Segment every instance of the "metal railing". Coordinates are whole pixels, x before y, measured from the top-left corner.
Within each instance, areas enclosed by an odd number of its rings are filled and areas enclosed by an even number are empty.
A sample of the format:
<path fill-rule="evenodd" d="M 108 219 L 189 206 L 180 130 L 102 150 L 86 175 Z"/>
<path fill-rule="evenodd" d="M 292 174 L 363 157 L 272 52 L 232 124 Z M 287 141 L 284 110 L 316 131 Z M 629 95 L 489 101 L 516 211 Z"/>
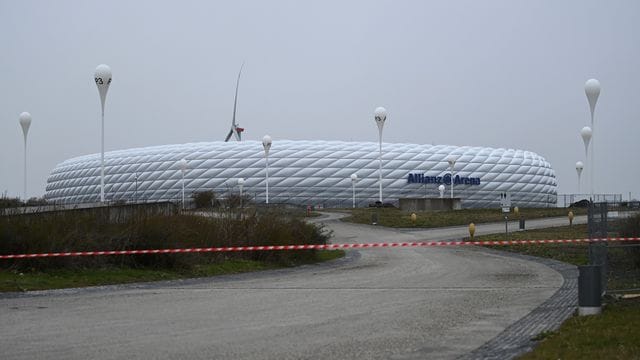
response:
<path fill-rule="evenodd" d="M 557 194 L 557 207 L 569 207 L 574 204 L 585 201 L 588 202 L 591 197 L 591 194 Z M 608 203 L 615 204 L 623 202 L 622 198 L 622 194 L 594 194 L 594 202 L 599 203 L 603 202 Z"/>
<path fill-rule="evenodd" d="M 609 243 L 593 243 L 589 245 L 589 261 L 591 265 L 601 265 L 602 289 L 604 293 L 619 293 L 640 291 L 640 241 L 638 242 L 627 242 L 623 244 Z M 590 203 L 588 217 L 589 238 L 628 236 L 630 234 L 622 234 L 624 222 L 632 221 L 639 216 L 640 202 L 621 202 L 617 203 Z"/>

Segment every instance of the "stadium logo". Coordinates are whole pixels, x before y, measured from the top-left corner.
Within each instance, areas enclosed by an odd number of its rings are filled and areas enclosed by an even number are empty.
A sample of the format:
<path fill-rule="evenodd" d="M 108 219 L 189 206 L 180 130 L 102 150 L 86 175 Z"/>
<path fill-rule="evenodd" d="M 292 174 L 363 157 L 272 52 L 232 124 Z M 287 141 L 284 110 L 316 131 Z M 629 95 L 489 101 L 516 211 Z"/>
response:
<path fill-rule="evenodd" d="M 425 176 L 425 174 L 414 173 L 410 173 L 407 178 L 407 183 L 434 184 L 440 184 L 451 185 L 451 175 L 447 174 L 443 176 Z M 480 185 L 480 177 L 461 177 L 457 175 L 454 178 L 454 185 Z"/>

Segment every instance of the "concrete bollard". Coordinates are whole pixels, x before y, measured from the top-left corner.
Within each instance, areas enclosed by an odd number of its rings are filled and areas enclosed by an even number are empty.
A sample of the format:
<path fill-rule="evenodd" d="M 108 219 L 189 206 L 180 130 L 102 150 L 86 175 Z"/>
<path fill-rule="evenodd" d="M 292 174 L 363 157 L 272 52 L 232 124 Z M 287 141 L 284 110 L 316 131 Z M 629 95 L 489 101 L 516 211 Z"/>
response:
<path fill-rule="evenodd" d="M 417 215 L 415 213 L 411 213 L 410 218 L 411 221 L 413 226 L 417 225 L 416 224 L 417 219 Z"/>
<path fill-rule="evenodd" d="M 579 266 L 578 291 L 578 311 L 580 316 L 593 315 L 597 315 L 601 313 L 601 293 L 601 266 L 597 265 L 585 265 L 583 266 Z"/>
<path fill-rule="evenodd" d="M 571 211 L 569 211 L 568 216 L 569 222 L 569 226 L 572 226 L 572 224 L 574 217 L 574 213 Z"/>
<path fill-rule="evenodd" d="M 474 223 L 470 223 L 468 228 L 470 236 L 471 241 L 475 240 L 474 239 L 475 229 L 475 225 Z"/>

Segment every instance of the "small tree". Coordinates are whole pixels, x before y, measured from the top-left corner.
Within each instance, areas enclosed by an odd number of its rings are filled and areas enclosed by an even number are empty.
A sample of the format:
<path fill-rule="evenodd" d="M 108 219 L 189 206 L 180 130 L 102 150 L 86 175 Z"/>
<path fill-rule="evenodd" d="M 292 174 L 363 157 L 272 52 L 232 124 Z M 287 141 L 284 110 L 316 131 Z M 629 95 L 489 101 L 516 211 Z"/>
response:
<path fill-rule="evenodd" d="M 27 206 L 41 206 L 46 205 L 48 204 L 45 198 L 32 197 L 28 199 L 26 203 Z"/>
<path fill-rule="evenodd" d="M 219 203 L 216 198 L 214 191 L 201 191 L 199 192 L 195 192 L 192 194 L 192 198 L 197 209 L 208 208 L 215 207 L 219 205 Z"/>
<path fill-rule="evenodd" d="M 12 198 L 8 197 L 5 191 L 0 198 L 0 208 L 9 208 L 18 207 L 22 205 L 23 205 L 21 199 L 16 197 Z"/>

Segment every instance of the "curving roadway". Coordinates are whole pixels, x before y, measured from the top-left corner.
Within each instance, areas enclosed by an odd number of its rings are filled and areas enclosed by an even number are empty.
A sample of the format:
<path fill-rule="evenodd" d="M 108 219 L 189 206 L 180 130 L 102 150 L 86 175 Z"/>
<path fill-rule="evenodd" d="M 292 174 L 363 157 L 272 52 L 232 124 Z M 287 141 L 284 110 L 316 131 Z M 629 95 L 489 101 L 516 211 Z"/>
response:
<path fill-rule="evenodd" d="M 346 258 L 329 263 L 266 272 L 181 281 L 0 295 L 0 347 L 3 359 L 150 359 L 399 359 L 454 358 L 467 355 L 540 305 L 560 288 L 564 280 L 559 273 L 542 264 L 472 247 L 456 248 L 376 249 L 349 252 Z M 322 222 L 335 233 L 332 242 L 388 242 L 459 238 L 465 235 L 466 227 L 429 230 L 398 230 L 339 222 L 334 214 L 313 221 Z M 478 226 L 477 234 L 495 231 L 490 226 L 503 230 L 504 224 Z"/>

